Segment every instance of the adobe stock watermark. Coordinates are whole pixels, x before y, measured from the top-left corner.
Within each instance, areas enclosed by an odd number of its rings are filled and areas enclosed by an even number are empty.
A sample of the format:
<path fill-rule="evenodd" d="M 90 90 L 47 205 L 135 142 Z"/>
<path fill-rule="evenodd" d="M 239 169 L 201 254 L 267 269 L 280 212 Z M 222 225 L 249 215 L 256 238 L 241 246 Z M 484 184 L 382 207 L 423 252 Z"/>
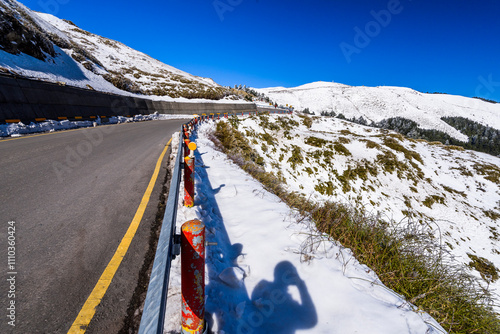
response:
<path fill-rule="evenodd" d="M 488 99 L 490 99 L 492 94 L 500 87 L 500 82 L 495 82 L 493 79 L 493 74 L 489 74 L 487 78 L 483 77 L 482 75 L 477 78 L 480 83 L 476 88 L 475 92 L 475 96 L 478 97 L 482 97 Z"/>
<path fill-rule="evenodd" d="M 61 4 L 62 5 L 68 4 L 70 0 L 38 0 L 38 5 L 42 8 L 45 13 L 53 15 L 57 15 L 59 12 Z"/>
<path fill-rule="evenodd" d="M 237 6 L 241 5 L 243 2 L 243 0 L 213 0 L 212 4 L 221 22 L 224 21 L 225 17 L 224 16 L 226 12 L 233 12 Z"/>
<path fill-rule="evenodd" d="M 387 4 L 387 9 L 383 9 L 379 11 L 371 10 L 370 15 L 375 19 L 366 23 L 363 30 L 357 26 L 353 27 L 355 33 L 352 44 L 343 41 L 339 46 L 348 64 L 352 63 L 352 56 L 355 54 L 360 54 L 362 50 L 368 47 L 374 38 L 380 35 L 383 29 L 389 26 L 392 21 L 393 17 L 402 13 L 404 8 L 400 0 L 390 0 Z M 413 0 L 405 0 L 410 2 Z"/>
<path fill-rule="evenodd" d="M 7 225 L 7 276 L 8 288 L 5 301 L 6 301 L 6 305 L 4 305 L 7 311 L 7 322 L 9 326 L 14 327 L 16 326 L 16 306 L 16 284 L 17 274 L 16 251 L 16 223 L 13 221 L 9 221 Z"/>

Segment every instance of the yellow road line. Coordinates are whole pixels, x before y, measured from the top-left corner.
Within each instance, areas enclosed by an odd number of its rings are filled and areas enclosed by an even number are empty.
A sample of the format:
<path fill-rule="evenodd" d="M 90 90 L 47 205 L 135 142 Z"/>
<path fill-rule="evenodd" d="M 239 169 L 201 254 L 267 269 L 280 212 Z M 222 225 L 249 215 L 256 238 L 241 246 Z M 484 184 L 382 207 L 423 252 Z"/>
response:
<path fill-rule="evenodd" d="M 78 315 L 67 334 L 80 333 L 85 333 L 85 332 L 93 317 L 97 308 L 105 294 L 133 239 L 141 221 L 147 206 L 160 170 L 162 161 L 172 140 L 170 139 L 160 156 L 158 160 L 152 177 L 142 199 L 138 209 L 125 235 L 119 245 L 114 255 L 110 261 Z"/>

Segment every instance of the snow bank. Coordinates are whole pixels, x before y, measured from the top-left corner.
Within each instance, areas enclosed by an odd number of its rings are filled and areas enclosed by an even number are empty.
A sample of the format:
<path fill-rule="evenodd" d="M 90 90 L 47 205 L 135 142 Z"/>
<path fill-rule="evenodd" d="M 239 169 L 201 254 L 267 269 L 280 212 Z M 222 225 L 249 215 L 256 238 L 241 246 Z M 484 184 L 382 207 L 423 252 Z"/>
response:
<path fill-rule="evenodd" d="M 95 122 L 89 121 L 74 121 L 64 120 L 60 121 L 49 120 L 37 123 L 33 122 L 28 125 L 21 122 L 8 124 L 0 124 L 0 137 L 9 137 L 7 136 L 16 137 L 22 135 L 44 132 L 50 132 L 62 130 L 66 130 L 93 126 Z M 160 114 L 157 112 L 149 115 L 136 115 L 133 117 L 128 117 L 118 116 L 109 118 L 105 124 L 115 124 L 131 122 L 157 120 L 180 119 L 191 119 L 193 115 L 174 115 Z M 95 123 L 99 125 L 103 124 L 100 118 L 98 118 Z"/>
<path fill-rule="evenodd" d="M 436 240 L 462 264 L 467 265 L 471 262 L 470 254 L 485 258 L 500 269 L 499 238 L 497 228 L 500 211 L 500 185 L 498 181 L 500 158 L 483 153 L 408 139 L 394 132 L 372 128 L 330 117 L 318 117 L 312 120 L 311 129 L 305 126 L 300 117 L 293 115 L 285 119 L 297 123 L 285 134 L 284 130 L 270 130 L 271 125 L 264 129 L 262 119 L 255 117 L 249 117 L 240 122 L 239 131 L 246 134 L 251 146 L 263 157 L 266 171 L 285 178 L 288 191 L 300 193 L 309 199 L 320 203 L 330 201 L 363 207 L 366 211 L 389 221 L 405 223 L 409 219 L 431 224 Z M 500 281 L 489 282 L 484 280 L 484 286 L 498 299 Z M 292 164 L 295 146 L 300 152 L 302 163 Z M 269 124 L 280 127 L 279 116 L 271 115 L 268 120 Z M 272 134 L 275 140 L 272 146 L 264 140 L 265 133 Z M 479 279 L 484 279 L 477 270 L 471 272 Z M 323 140 L 325 144 L 309 142 L 312 137 L 319 142 Z"/>
<path fill-rule="evenodd" d="M 267 192 L 260 184 L 234 164 L 223 154 L 215 150 L 207 136 L 214 124 L 203 124 L 198 131 L 196 171 L 196 195 L 194 208 L 185 208 L 180 204 L 178 210 L 177 225 L 195 218 L 203 221 L 207 229 L 207 241 L 219 243 L 207 249 L 206 293 L 207 297 L 206 312 L 214 333 L 369 333 L 373 334 L 432 333 L 446 333 L 429 315 L 417 311 L 401 297 L 386 288 L 369 268 L 358 263 L 349 250 L 324 237 L 319 237 L 316 247 L 307 250 L 303 247 L 308 236 L 314 229 L 309 222 L 297 221 L 297 214 L 275 196 Z M 178 257 L 172 264 L 171 276 L 164 333 L 178 333 L 180 328 L 180 263 Z"/>

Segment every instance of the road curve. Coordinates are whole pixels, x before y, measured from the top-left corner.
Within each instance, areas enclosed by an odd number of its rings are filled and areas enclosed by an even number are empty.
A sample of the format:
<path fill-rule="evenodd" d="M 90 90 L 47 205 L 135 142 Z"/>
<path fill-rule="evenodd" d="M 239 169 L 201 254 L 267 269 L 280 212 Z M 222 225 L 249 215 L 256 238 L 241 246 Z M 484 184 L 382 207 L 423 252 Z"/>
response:
<path fill-rule="evenodd" d="M 15 221 L 16 255 L 16 280 L 15 285 L 16 327 L 9 326 L 6 309 L 10 300 L 6 298 L 9 289 L 7 268 L 1 274 L 0 289 L 1 313 L 0 333 L 66 333 L 112 257 L 132 220 L 153 174 L 156 163 L 167 142 L 185 120 L 169 120 L 105 126 L 0 141 L 0 240 L 4 264 L 7 260 L 8 222 Z M 147 251 L 151 226 L 154 220 L 166 169 L 162 168 L 149 203 L 136 235 L 86 333 L 117 333 L 121 327 Z M 162 167 L 166 165 L 166 155 Z"/>

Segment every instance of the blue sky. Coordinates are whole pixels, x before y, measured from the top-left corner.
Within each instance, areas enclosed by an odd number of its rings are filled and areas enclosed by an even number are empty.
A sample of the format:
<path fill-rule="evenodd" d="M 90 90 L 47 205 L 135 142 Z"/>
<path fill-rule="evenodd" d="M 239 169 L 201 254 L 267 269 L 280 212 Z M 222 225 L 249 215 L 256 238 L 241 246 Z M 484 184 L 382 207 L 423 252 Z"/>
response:
<path fill-rule="evenodd" d="M 500 0 L 456 0 L 450 1 L 404 0 L 312 0 L 308 1 L 242 0 L 145 0 L 141 1 L 113 0 L 22 0 L 31 9 L 54 14 L 58 17 L 71 20 L 83 29 L 124 43 L 168 64 L 193 74 L 212 78 L 221 85 L 244 84 L 258 88 L 274 86 L 292 87 L 315 81 L 333 81 L 346 84 L 372 86 L 384 85 L 409 87 L 425 92 L 442 92 L 467 96 L 479 96 L 500 101 Z"/>

